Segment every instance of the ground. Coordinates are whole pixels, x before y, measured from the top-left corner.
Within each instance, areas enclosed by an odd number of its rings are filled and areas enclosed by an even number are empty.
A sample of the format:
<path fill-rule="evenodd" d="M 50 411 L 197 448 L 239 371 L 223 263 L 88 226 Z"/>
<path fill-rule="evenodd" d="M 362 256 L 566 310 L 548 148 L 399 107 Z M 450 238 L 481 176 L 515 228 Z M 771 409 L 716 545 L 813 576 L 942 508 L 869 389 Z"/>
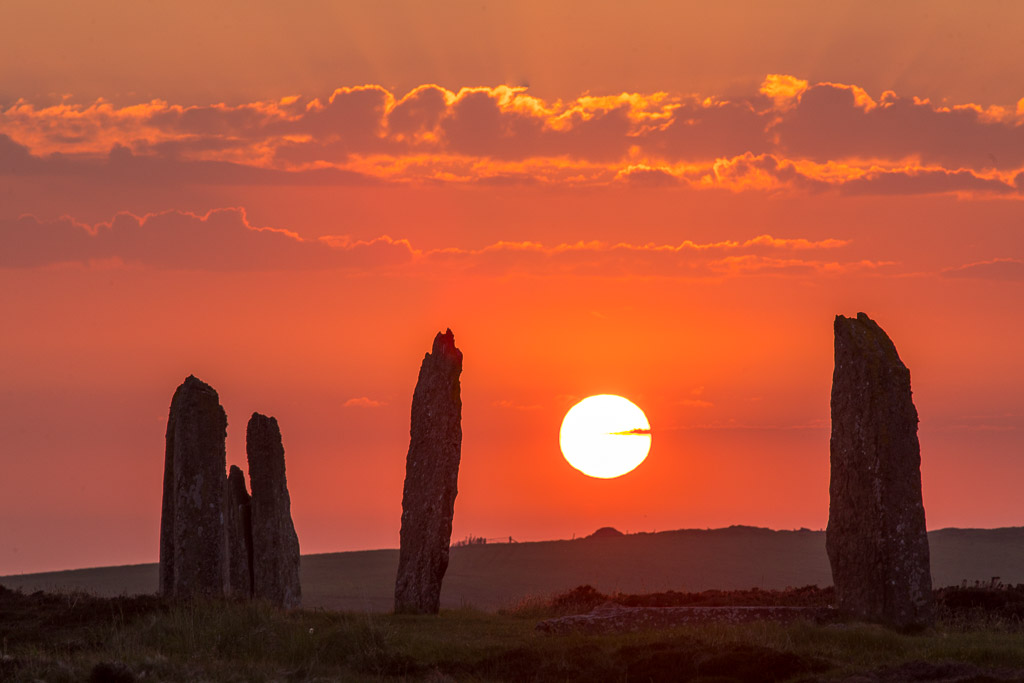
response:
<path fill-rule="evenodd" d="M 435 617 L 306 610 L 280 611 L 261 603 L 218 601 L 171 603 L 153 596 L 99 598 L 77 593 L 22 593 L 0 588 L 0 681 L 180 681 L 475 680 L 766 681 L 976 681 L 1024 680 L 1024 586 L 943 589 L 937 593 L 942 617 L 935 628 L 912 634 L 897 633 L 877 625 L 852 623 L 711 625 L 598 636 L 540 634 L 535 627 L 542 618 L 585 611 L 610 599 L 626 604 L 661 605 L 767 604 L 820 605 L 832 598 L 829 589 L 807 588 L 785 591 L 747 591 L 608 596 L 586 586 L 545 600 L 527 601 L 496 613 L 465 609 L 445 611 Z"/>

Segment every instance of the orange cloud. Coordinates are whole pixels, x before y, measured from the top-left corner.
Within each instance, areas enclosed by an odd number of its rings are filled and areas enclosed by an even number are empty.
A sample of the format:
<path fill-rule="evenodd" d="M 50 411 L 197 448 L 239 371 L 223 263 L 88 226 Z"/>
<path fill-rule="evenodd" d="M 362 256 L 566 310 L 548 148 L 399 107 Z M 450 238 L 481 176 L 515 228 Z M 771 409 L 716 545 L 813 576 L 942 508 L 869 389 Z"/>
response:
<path fill-rule="evenodd" d="M 874 169 L 843 184 L 841 190 L 847 194 L 902 194 L 939 194 L 943 193 L 976 194 L 1004 194 L 1017 192 L 1013 186 L 997 175 L 982 175 L 970 170 L 963 169 L 951 170 L 939 168 L 909 168 L 890 170 Z"/>
<path fill-rule="evenodd" d="M 26 268 L 65 263 L 110 267 L 142 266 L 168 269 L 250 271 L 305 269 L 333 269 L 361 272 L 377 271 L 475 274 L 485 276 L 519 273 L 542 275 L 568 273 L 601 276 L 703 277 L 773 271 L 840 272 L 855 267 L 780 256 L 788 253 L 838 250 L 851 244 L 845 239 L 778 238 L 767 234 L 747 239 L 700 243 L 688 240 L 675 244 L 635 244 L 594 241 L 548 245 L 526 241 L 500 241 L 475 250 L 456 246 L 420 250 L 407 240 L 383 236 L 368 240 L 356 240 L 346 236 L 327 236 L 308 241 L 292 231 L 251 225 L 243 209 L 226 207 L 202 215 L 173 211 L 138 216 L 121 212 L 110 221 L 89 226 L 68 217 L 44 223 L 28 215 L 14 221 L 0 221 L 0 268 Z"/>
<path fill-rule="evenodd" d="M 788 258 L 784 259 L 747 254 L 740 256 L 730 256 L 711 262 L 708 267 L 714 272 L 730 275 L 755 274 L 794 274 L 798 275 L 823 274 L 842 274 L 854 272 L 875 271 L 887 267 L 897 265 L 896 262 L 863 260 L 845 263 Z"/>
<path fill-rule="evenodd" d="M 381 238 L 370 242 L 356 242 L 333 247 L 325 241 L 307 241 L 290 231 L 251 226 L 242 208 L 225 208 L 199 215 L 186 212 L 170 211 L 140 216 L 120 212 L 111 221 L 90 226 L 66 217 L 56 221 L 42 222 L 28 215 L 13 221 L 0 221 L 0 267 L 15 268 L 64 263 L 116 262 L 162 268 L 193 270 L 284 270 L 296 268 L 388 267 L 407 263 L 413 258 L 408 243 Z"/>
<path fill-rule="evenodd" d="M 971 278 L 1018 282 L 1024 282 L 1024 260 L 1008 258 L 996 258 L 991 260 L 976 262 L 945 270 L 941 273 L 944 277 L 957 278 Z"/>
<path fill-rule="evenodd" d="M 364 397 L 351 398 L 345 401 L 342 407 L 347 408 L 376 408 L 385 406 L 386 402 L 379 401 L 363 396 Z"/>
<path fill-rule="evenodd" d="M 325 99 L 296 96 L 237 105 L 182 106 L 159 100 L 118 108 L 103 100 L 84 105 L 67 101 L 46 108 L 21 100 L 0 113 L 0 174 L 104 174 L 133 183 L 331 184 L 369 181 L 483 183 L 622 184 L 635 187 L 727 188 L 734 191 L 892 193 L 1020 194 L 1019 176 L 1024 172 L 1024 116 L 1022 110 L 965 103 L 941 106 L 888 91 L 874 98 L 859 86 L 827 82 L 814 83 L 786 74 L 768 74 L 757 93 L 730 99 L 655 93 L 586 94 L 571 100 L 544 100 L 507 85 L 452 90 L 426 83 L 401 96 L 375 84 L 338 88 Z"/>
<path fill-rule="evenodd" d="M 897 160 L 917 159 L 923 165 L 935 164 L 948 169 L 1019 169 L 1024 163 L 1024 126 L 1017 115 L 993 117 L 977 106 L 947 108 L 934 106 L 927 101 L 901 98 L 890 92 L 885 94 L 880 102 L 875 102 L 860 87 L 823 83 L 811 87 L 802 93 L 797 105 L 779 118 L 772 128 L 778 143 L 778 151 L 786 156 L 821 161 L 866 158 Z"/>
<path fill-rule="evenodd" d="M 637 164 L 627 166 L 616 174 L 616 181 L 624 182 L 632 186 L 658 188 L 680 185 L 680 178 L 670 170 L 664 167 L 658 168 L 652 167 L 645 164 Z"/>
<path fill-rule="evenodd" d="M 780 110 L 790 109 L 798 102 L 800 97 L 809 87 L 809 82 L 790 75 L 780 74 L 768 74 L 762 83 L 759 92 L 772 99 L 776 108 Z"/>

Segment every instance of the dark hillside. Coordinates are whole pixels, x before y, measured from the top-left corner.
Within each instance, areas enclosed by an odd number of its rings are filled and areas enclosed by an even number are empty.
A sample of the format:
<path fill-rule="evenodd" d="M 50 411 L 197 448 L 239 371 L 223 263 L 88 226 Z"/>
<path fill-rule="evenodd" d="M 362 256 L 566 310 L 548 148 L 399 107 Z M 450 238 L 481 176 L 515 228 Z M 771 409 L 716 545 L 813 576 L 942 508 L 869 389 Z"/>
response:
<path fill-rule="evenodd" d="M 604 593 L 696 592 L 712 589 L 731 590 L 757 588 L 767 590 L 813 585 L 826 586 L 832 583 L 821 530 L 780 531 L 742 526 L 711 530 L 683 530 L 545 542 L 482 544 L 453 548 L 442 595 L 443 607 L 470 605 L 492 610 L 531 597 L 555 594 L 584 584 Z M 376 550 L 303 556 L 301 566 L 304 606 L 365 611 L 388 611 L 392 606 L 398 550 Z M 946 529 L 929 532 L 934 586 L 988 583 L 996 576 L 1004 584 L 1024 583 L 1024 527 L 993 529 Z M 156 565 L 138 565 L 1 577 L 2 585 L 28 590 L 79 589 L 106 595 L 146 593 L 156 591 Z"/>

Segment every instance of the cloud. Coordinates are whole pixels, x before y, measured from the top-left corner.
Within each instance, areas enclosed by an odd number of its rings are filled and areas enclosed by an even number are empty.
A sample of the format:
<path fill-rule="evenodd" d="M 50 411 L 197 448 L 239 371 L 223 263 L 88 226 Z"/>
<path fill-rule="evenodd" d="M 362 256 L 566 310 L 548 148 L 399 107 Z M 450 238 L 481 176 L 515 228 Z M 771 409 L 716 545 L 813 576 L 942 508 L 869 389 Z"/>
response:
<path fill-rule="evenodd" d="M 672 117 L 664 126 L 644 132 L 636 137 L 640 147 L 647 155 L 671 162 L 713 161 L 719 158 L 750 154 L 758 155 L 772 151 L 772 145 L 767 130 L 772 121 L 772 111 L 757 111 L 752 101 L 729 102 L 710 98 L 702 101 L 684 100 L 672 113 Z"/>
<path fill-rule="evenodd" d="M 440 135 L 439 127 L 442 119 L 446 114 L 451 99 L 448 91 L 438 86 L 430 84 L 417 87 L 400 99 L 389 112 L 387 120 L 389 132 L 396 140 L 427 144 L 436 142 Z"/>
<path fill-rule="evenodd" d="M 892 167 L 883 167 L 874 162 L 864 165 L 829 161 L 821 163 L 810 161 L 795 161 L 772 154 L 757 155 L 746 153 L 737 157 L 717 159 L 712 165 L 686 167 L 679 173 L 685 182 L 695 188 L 726 188 L 736 191 L 756 190 L 770 192 L 804 191 L 818 193 L 832 191 L 849 195 L 897 195 L 956 194 L 962 196 L 993 196 L 1021 192 L 1016 178 L 997 172 L 987 171 L 983 173 L 964 169 L 949 170 L 937 167 L 924 167 L 913 164 L 899 164 Z"/>
<path fill-rule="evenodd" d="M 378 180 L 352 170 L 336 168 L 316 168 L 297 173 L 232 161 L 182 159 L 183 150 L 198 144 L 194 141 L 170 141 L 140 147 L 155 154 L 138 154 L 117 143 L 103 156 L 53 154 L 48 156 L 34 156 L 26 146 L 14 141 L 6 135 L 0 134 L 0 177 L 7 175 L 25 178 L 37 177 L 44 184 L 51 178 L 75 178 L 86 184 L 115 184 L 131 187 L 146 186 L 163 188 L 187 185 L 242 185 L 246 186 L 285 185 L 355 185 L 376 184 Z M 221 144 L 207 141 L 210 145 Z"/>
<path fill-rule="evenodd" d="M 630 135 L 637 127 L 637 118 L 633 114 L 638 102 L 629 98 L 582 98 L 568 106 L 551 105 L 526 95 L 521 88 L 465 88 L 453 98 L 447 113 L 439 125 L 445 153 L 506 160 L 536 157 L 573 157 L 595 162 L 617 161 L 623 158 L 631 144 Z M 648 105 L 645 100 L 638 105 L 643 110 Z"/>
<path fill-rule="evenodd" d="M 772 99 L 774 104 L 777 109 L 785 111 L 799 103 L 800 98 L 809 86 L 809 82 L 787 74 L 768 74 L 762 83 L 759 92 Z"/>
<path fill-rule="evenodd" d="M 836 172 L 835 168 L 803 164 L 799 166 L 794 162 L 771 154 L 755 154 L 747 152 L 738 156 L 718 159 L 711 165 L 687 169 L 684 173 L 686 180 L 691 186 L 699 188 L 708 187 L 726 188 L 736 191 L 758 190 L 763 191 L 777 191 L 791 189 L 809 190 L 817 192 L 829 190 L 845 181 L 849 176 L 842 171 Z"/>
<path fill-rule="evenodd" d="M 118 108 L 106 101 L 38 107 L 21 99 L 0 113 L 0 174 L 97 177 L 138 184 L 327 184 L 365 182 L 549 183 L 579 185 L 621 183 L 631 187 L 726 188 L 735 191 L 820 192 L 981 195 L 1019 193 L 1024 164 L 1024 107 L 985 107 L 972 103 L 938 104 L 888 91 L 874 96 L 856 85 L 808 81 L 789 74 L 769 74 L 756 92 L 730 98 L 664 93 L 586 94 L 573 99 L 546 100 L 530 95 L 525 88 L 504 85 L 453 90 L 425 83 L 402 95 L 375 84 L 340 87 L 324 98 L 292 95 L 271 101 L 185 106 L 158 100 Z"/>
<path fill-rule="evenodd" d="M 422 253 L 421 262 L 472 273 L 491 273 L 568 274 L 597 276 L 698 277 L 750 273 L 778 260 L 770 255 L 774 253 L 802 250 L 830 250 L 848 245 L 849 241 L 831 238 L 817 241 L 778 238 L 768 235 L 761 235 L 744 241 L 726 240 L 709 243 L 699 243 L 687 240 L 677 244 L 636 244 L 593 241 L 549 246 L 533 242 L 498 242 L 476 250 L 452 248 L 432 250 Z M 806 273 L 829 270 L 828 266 L 793 258 L 786 261 L 791 267 L 807 262 Z M 722 266 L 734 259 L 749 259 L 756 259 L 744 268 Z M 837 263 L 833 269 L 837 272 L 842 268 Z M 731 253 L 744 254 L 735 256 L 724 256 Z"/>
<path fill-rule="evenodd" d="M 204 138 L 224 136 L 247 139 L 257 139 L 266 135 L 270 130 L 282 128 L 287 122 L 296 120 L 302 116 L 303 108 L 296 106 L 299 98 L 284 98 L 277 102 L 255 102 L 232 106 L 221 103 L 203 106 L 190 106 L 170 105 L 161 101 L 154 101 L 144 108 L 124 108 L 124 118 L 133 114 L 137 125 L 148 132 L 163 131 L 169 135 L 189 136 Z"/>
<path fill-rule="evenodd" d="M 285 270 L 300 268 L 369 268 L 401 265 L 409 262 L 413 255 L 407 242 L 383 237 L 370 241 L 348 241 L 306 240 L 287 230 L 257 227 L 250 224 L 242 208 L 223 208 L 200 215 L 186 212 L 170 211 L 140 216 L 120 212 L 111 221 L 94 225 L 82 224 L 69 217 L 43 222 L 29 215 L 15 220 L 0 220 L 0 267 L 21 268 L 63 263 L 120 262 L 125 264 L 173 269 L 222 271 Z"/>
<path fill-rule="evenodd" d="M 616 175 L 616 180 L 632 186 L 641 187 L 658 188 L 680 186 L 680 179 L 668 169 L 662 168 L 653 168 L 644 164 L 638 164 L 629 166 L 619 171 Z"/>
<path fill-rule="evenodd" d="M 1024 127 L 1016 113 L 995 108 L 984 109 L 977 105 L 937 106 L 926 100 L 900 97 L 888 90 L 876 102 L 861 87 L 821 82 L 800 93 L 798 105 L 783 113 L 771 129 L 778 139 L 778 153 L 818 161 L 850 159 L 887 160 L 915 159 L 925 165 L 937 165 L 947 169 L 1019 169 L 1024 163 Z"/>
<path fill-rule="evenodd" d="M 171 269 L 223 271 L 259 271 L 305 269 L 331 269 L 361 272 L 388 271 L 477 274 L 483 276 L 508 274 L 673 277 L 701 277 L 761 273 L 836 273 L 879 268 L 887 263 L 863 261 L 846 263 L 805 258 L 802 254 L 841 250 L 851 243 L 842 239 L 783 238 L 764 234 L 747 239 L 700 243 L 688 240 L 673 244 L 638 244 L 592 241 L 549 245 L 527 241 L 499 241 L 478 249 L 455 247 L 422 249 L 405 240 L 383 235 L 366 241 L 343 235 L 306 239 L 289 230 L 252 225 L 242 208 L 221 208 L 202 215 L 172 210 L 140 216 L 119 212 L 110 221 L 89 225 L 67 216 L 53 221 L 41 221 L 32 216 L 0 221 L 0 268 L 26 268 L 65 263 L 137 266 Z"/>
<path fill-rule="evenodd" d="M 747 254 L 735 256 L 730 256 L 713 261 L 709 264 L 709 268 L 716 273 L 733 276 L 758 274 L 779 275 L 834 275 L 869 272 L 878 272 L 898 264 L 891 261 L 879 261 L 865 260 L 846 262 L 816 260 L 793 258 L 777 258 Z"/>
<path fill-rule="evenodd" d="M 947 269 L 941 272 L 942 276 L 952 278 L 969 278 L 1007 281 L 1024 282 L 1024 260 L 1005 258 L 998 258 L 990 260 L 972 263 L 953 268 Z"/>
<path fill-rule="evenodd" d="M 811 254 L 843 250 L 851 241 L 834 238 L 815 240 L 760 235 L 746 239 L 700 243 L 688 240 L 673 244 L 639 244 L 592 241 L 549 245 L 527 241 L 499 241 L 478 249 L 451 247 L 423 249 L 406 240 L 383 235 L 368 240 L 341 235 L 307 239 L 290 230 L 251 225 L 243 208 L 229 207 L 198 214 L 173 210 L 140 216 L 119 212 L 110 221 L 89 225 L 67 216 L 46 222 L 30 216 L 0 221 L 0 268 L 28 268 L 68 263 L 100 267 L 148 267 L 166 269 L 222 271 L 262 271 L 308 269 L 329 269 L 356 272 L 453 273 L 486 276 L 511 274 L 670 277 L 715 277 L 764 273 L 785 274 L 840 273 L 879 269 L 891 263 L 866 261 L 844 262 L 807 257 Z"/>
<path fill-rule="evenodd" d="M 281 130 L 293 134 L 307 134 L 324 139 L 342 141 L 347 149 L 359 151 L 375 147 L 374 143 L 384 137 L 386 123 L 385 114 L 394 105 L 394 96 L 386 89 L 377 85 L 366 85 L 357 87 L 344 87 L 336 89 L 325 104 L 316 99 L 307 105 L 304 113 L 291 121 L 289 125 L 280 126 Z"/>
<path fill-rule="evenodd" d="M 905 195 L 953 193 L 1002 194 L 1016 192 L 1015 188 L 999 177 L 983 177 L 969 170 L 922 169 L 912 168 L 895 170 L 873 170 L 842 184 L 841 190 L 844 194 Z"/>
<path fill-rule="evenodd" d="M 388 405 L 384 402 L 378 401 L 364 396 L 362 397 L 351 398 L 345 401 L 343 405 L 344 408 L 376 408 Z"/>

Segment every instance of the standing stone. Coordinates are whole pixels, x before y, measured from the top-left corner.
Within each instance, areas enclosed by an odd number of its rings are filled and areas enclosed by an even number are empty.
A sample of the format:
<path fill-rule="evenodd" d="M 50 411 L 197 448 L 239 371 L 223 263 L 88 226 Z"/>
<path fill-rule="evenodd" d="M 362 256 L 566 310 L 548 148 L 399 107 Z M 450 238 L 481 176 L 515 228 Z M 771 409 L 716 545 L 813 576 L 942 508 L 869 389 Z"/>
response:
<path fill-rule="evenodd" d="M 183 598 L 195 595 L 221 596 L 224 588 L 225 539 L 222 512 L 226 458 L 225 446 L 227 419 L 215 389 L 190 375 L 177 389 L 172 399 L 166 435 L 165 466 L 161 529 L 159 578 L 161 594 L 170 597 Z"/>
<path fill-rule="evenodd" d="M 251 490 L 252 545 L 254 554 L 253 571 L 253 596 L 287 608 L 298 607 L 301 603 L 301 589 L 299 575 L 300 551 L 290 512 L 290 500 L 286 480 L 284 452 L 280 431 L 275 418 L 254 413 L 247 426 L 246 444 Z"/>
<path fill-rule="evenodd" d="M 920 451 L 917 435 L 918 414 L 912 401 L 909 372 L 886 333 L 863 312 L 855 318 L 835 317 L 835 365 L 831 398 L 832 429 L 830 447 L 831 474 L 829 519 L 826 542 L 839 608 L 852 617 L 904 628 L 928 625 L 934 618 L 929 552 L 921 490 Z"/>
<path fill-rule="evenodd" d="M 224 498 L 224 518 L 226 542 L 226 567 L 225 590 L 228 595 L 241 598 L 250 598 L 253 594 L 253 556 L 251 510 L 250 496 L 247 491 L 243 472 L 236 466 L 232 465 L 225 483 Z"/>
<path fill-rule="evenodd" d="M 411 413 L 411 439 L 407 457 L 400 536 L 400 551 L 395 593 L 395 612 L 436 614 L 439 610 L 441 585 L 449 560 L 449 551 L 462 441 L 460 382 L 463 354 L 455 345 L 453 333 L 449 329 L 443 334 L 437 333 L 431 350 L 423 360 L 413 398 Z"/>

